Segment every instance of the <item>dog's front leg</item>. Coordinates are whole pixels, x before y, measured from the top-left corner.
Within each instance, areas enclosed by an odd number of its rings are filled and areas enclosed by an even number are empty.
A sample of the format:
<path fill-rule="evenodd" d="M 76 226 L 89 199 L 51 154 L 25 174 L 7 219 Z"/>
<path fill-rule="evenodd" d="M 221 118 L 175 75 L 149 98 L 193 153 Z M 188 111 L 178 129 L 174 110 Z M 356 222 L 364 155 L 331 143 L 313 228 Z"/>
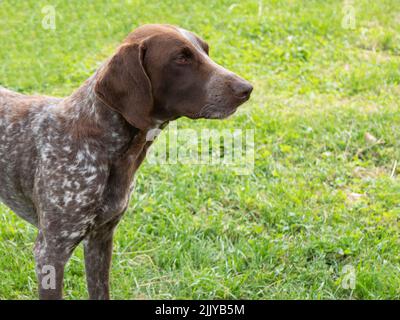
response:
<path fill-rule="evenodd" d="M 46 240 L 41 230 L 39 232 L 34 249 L 36 264 L 36 270 L 39 288 L 39 298 L 45 300 L 55 300 L 62 299 L 64 268 L 78 242 L 70 243 L 64 239 L 61 239 L 55 236 L 46 235 Z"/>
<path fill-rule="evenodd" d="M 111 263 L 113 242 L 113 235 L 115 227 L 118 221 L 112 221 L 90 232 L 83 242 L 84 246 L 85 266 L 87 283 L 89 294 L 89 299 L 96 300 L 106 300 L 110 299 L 109 288 L 109 276 Z"/>

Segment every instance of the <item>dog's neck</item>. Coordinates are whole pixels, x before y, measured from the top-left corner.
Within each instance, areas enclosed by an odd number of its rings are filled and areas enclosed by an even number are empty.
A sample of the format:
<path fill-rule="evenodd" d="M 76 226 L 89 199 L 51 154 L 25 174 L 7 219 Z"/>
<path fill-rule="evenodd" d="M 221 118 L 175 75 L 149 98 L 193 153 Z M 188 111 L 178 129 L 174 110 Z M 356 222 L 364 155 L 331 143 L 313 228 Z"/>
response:
<path fill-rule="evenodd" d="M 98 71 L 94 75 L 89 78 L 71 95 L 63 100 L 61 108 L 68 116 L 64 118 L 69 119 L 68 126 L 76 132 L 83 132 L 83 134 L 92 133 L 97 141 L 103 141 L 104 145 L 111 146 L 111 150 L 106 150 L 112 158 L 114 153 L 117 155 L 128 148 L 138 133 L 148 135 L 150 140 L 154 140 L 155 129 L 161 130 L 167 126 L 169 122 L 176 119 L 178 117 L 169 118 L 162 115 L 153 117 L 154 126 L 142 131 L 128 123 L 121 114 L 107 106 L 95 93 L 95 87 L 98 75 Z"/>
<path fill-rule="evenodd" d="M 105 142 L 104 145 L 111 145 L 115 151 L 124 149 L 139 131 L 139 129 L 135 128 L 131 125 L 117 112 L 113 110 L 103 103 L 97 96 L 94 90 L 96 82 L 96 73 L 88 79 L 71 95 L 63 100 L 61 107 L 62 112 L 66 114 L 69 120 L 68 127 L 79 134 L 85 135 L 89 134 L 96 138 L 96 140 Z M 89 138 L 82 135 L 82 139 Z"/>

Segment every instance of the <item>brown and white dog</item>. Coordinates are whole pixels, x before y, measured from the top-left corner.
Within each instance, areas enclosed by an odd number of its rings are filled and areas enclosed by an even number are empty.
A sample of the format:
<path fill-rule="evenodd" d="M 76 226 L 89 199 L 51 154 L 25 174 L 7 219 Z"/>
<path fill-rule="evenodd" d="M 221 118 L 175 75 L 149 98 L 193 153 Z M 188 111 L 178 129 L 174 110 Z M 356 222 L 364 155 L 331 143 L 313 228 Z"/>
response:
<path fill-rule="evenodd" d="M 208 45 L 191 32 L 169 25 L 146 25 L 137 29 L 129 35 L 111 58 L 71 96 L 62 99 L 42 96 L 26 96 L 0 87 L 0 199 L 16 213 L 39 229 L 34 250 L 39 287 L 39 296 L 43 299 L 62 299 L 62 291 L 64 267 L 77 245 L 83 240 L 88 288 L 90 299 L 109 299 L 109 277 L 113 232 L 127 207 L 134 175 L 144 158 L 151 143 L 146 137 L 149 130 L 163 127 L 170 121 L 183 116 L 193 118 L 222 119 L 234 113 L 239 105 L 248 100 L 253 88 L 249 83 L 212 61 L 208 55 Z M 53 281 L 48 277 L 53 272 Z"/>

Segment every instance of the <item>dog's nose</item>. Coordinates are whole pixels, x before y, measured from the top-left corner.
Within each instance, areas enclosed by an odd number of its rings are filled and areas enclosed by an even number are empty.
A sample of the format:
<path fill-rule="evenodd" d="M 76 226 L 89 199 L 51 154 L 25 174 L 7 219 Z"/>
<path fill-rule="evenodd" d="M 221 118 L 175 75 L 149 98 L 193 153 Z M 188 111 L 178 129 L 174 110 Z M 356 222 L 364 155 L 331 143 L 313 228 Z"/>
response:
<path fill-rule="evenodd" d="M 241 99 L 247 99 L 249 98 L 251 93 L 253 90 L 253 86 L 248 82 L 242 79 L 238 79 L 240 80 L 233 81 L 231 84 L 231 88 L 235 96 Z"/>

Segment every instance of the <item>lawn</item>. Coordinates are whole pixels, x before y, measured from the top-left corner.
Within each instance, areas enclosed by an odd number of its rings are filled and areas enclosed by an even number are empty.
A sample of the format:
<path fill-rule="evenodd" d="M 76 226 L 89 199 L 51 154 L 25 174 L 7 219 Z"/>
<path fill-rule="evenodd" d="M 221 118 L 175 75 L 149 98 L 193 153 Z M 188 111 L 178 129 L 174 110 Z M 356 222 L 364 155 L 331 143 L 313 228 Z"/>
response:
<path fill-rule="evenodd" d="M 113 299 L 400 299 L 400 177 L 400 11 L 398 0 L 259 1 L 255 0 L 231 1 L 172 1 L 112 1 L 108 0 L 80 1 L 2 0 L 0 6 L 0 85 L 22 92 L 61 96 L 68 95 L 88 77 L 132 29 L 144 23 L 172 23 L 193 31 L 207 40 L 211 48 L 210 54 L 216 61 L 250 80 L 255 87 L 252 99 L 227 121 L 215 121 L 179 119 L 177 128 L 210 129 L 255 129 L 255 168 L 249 175 L 238 175 L 224 166 L 144 163 L 137 176 L 137 184 L 129 209 L 116 232 L 111 282 Z M 37 295 L 32 249 L 37 231 L 4 207 L 0 206 L 0 299 L 35 299 Z M 78 248 L 66 269 L 65 294 L 67 299 L 87 298 L 82 249 Z M 56 30 L 46 30 L 42 27 L 43 7 L 53 5 L 56 11 Z M 345 16 L 353 9 L 356 16 L 348 21 Z M 349 271 L 355 283 L 349 286 Z"/>

